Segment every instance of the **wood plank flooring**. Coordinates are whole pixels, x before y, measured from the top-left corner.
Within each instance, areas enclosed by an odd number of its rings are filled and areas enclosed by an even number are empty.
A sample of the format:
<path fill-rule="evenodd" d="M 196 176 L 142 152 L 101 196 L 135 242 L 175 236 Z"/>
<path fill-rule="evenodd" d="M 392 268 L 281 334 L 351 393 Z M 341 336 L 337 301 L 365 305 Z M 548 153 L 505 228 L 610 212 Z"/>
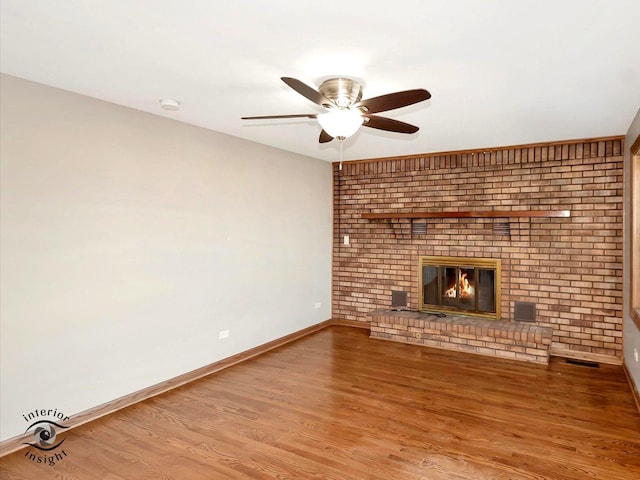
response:
<path fill-rule="evenodd" d="M 560 480 L 579 479 L 636 480 L 640 478 L 640 418 L 621 367 L 606 365 L 596 368 L 569 364 L 557 358 L 548 367 L 370 339 L 365 330 L 332 326 L 286 346 L 65 433 L 63 447 L 67 455 L 53 466 L 38 464 L 25 457 L 26 449 L 0 459 L 1 479 L 275 479 L 494 480 L 511 479 Z"/>

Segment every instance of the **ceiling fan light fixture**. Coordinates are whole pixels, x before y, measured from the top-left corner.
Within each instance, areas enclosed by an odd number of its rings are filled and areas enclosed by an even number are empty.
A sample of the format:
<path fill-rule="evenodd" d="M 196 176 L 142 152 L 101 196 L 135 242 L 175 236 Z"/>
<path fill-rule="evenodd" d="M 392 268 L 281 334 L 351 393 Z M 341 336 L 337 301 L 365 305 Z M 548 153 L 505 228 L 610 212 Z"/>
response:
<path fill-rule="evenodd" d="M 353 110 L 346 108 L 334 108 L 325 113 L 317 115 L 317 119 L 324 131 L 328 133 L 331 137 L 338 138 L 347 138 L 355 134 L 363 123 L 364 119 L 359 110 Z"/>
<path fill-rule="evenodd" d="M 331 78 L 322 82 L 317 90 L 292 77 L 281 77 L 282 81 L 295 91 L 315 104 L 329 110 L 322 114 L 318 113 L 240 117 L 245 120 L 262 119 L 301 118 L 316 118 L 322 128 L 318 140 L 320 144 L 330 142 L 335 138 L 341 141 L 355 134 L 361 126 L 397 133 L 412 134 L 418 131 L 419 127 L 390 118 L 374 115 L 378 113 L 403 107 L 427 100 L 432 96 L 426 89 L 416 89 L 399 91 L 362 100 L 362 87 L 356 80 L 347 78 Z"/>

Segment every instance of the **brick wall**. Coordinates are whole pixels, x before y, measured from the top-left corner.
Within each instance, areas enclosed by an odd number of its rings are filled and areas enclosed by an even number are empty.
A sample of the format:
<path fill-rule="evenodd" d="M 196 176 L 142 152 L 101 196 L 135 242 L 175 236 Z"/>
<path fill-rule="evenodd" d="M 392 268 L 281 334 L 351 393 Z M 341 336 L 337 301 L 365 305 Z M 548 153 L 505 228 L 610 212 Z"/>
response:
<path fill-rule="evenodd" d="M 502 320 L 512 320 L 514 301 L 525 301 L 537 303 L 537 324 L 553 328 L 553 348 L 620 358 L 622 349 L 622 181 L 623 139 L 614 137 L 591 141 L 577 141 L 374 160 L 345 163 L 342 170 L 334 165 L 334 215 L 333 318 L 367 321 L 371 310 L 389 307 L 392 289 L 408 290 L 410 308 L 418 308 L 418 257 L 427 255 L 502 258 Z M 412 236 L 410 219 L 382 220 L 361 219 L 361 213 L 480 211 L 487 210 L 571 210 L 571 218 L 457 218 L 427 219 L 427 234 Z M 511 236 L 493 232 L 496 222 L 510 222 Z M 350 245 L 343 245 L 343 235 L 350 235 Z"/>

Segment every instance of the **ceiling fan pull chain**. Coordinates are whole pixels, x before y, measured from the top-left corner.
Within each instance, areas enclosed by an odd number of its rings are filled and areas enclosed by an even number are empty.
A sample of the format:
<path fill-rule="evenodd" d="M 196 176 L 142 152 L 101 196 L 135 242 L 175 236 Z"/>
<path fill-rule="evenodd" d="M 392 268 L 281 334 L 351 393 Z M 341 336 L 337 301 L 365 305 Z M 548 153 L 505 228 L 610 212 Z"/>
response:
<path fill-rule="evenodd" d="M 343 142 L 344 138 L 342 137 L 338 137 L 339 141 L 339 145 L 340 159 L 339 168 L 340 172 L 342 170 L 343 156 Z"/>

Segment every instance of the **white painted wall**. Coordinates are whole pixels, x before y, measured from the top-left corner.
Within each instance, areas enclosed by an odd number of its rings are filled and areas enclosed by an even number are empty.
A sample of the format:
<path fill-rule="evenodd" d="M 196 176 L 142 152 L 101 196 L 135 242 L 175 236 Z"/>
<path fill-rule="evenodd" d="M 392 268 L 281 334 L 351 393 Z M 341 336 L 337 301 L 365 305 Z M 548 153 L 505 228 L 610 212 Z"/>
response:
<path fill-rule="evenodd" d="M 22 434 L 28 426 L 21 414 L 39 408 L 56 408 L 69 416 L 330 318 L 332 192 L 331 164 L 12 77 L 0 77 L 1 98 L 0 301 L 0 439 Z M 229 339 L 218 341 L 219 330 L 230 329 Z"/>
<path fill-rule="evenodd" d="M 623 352 L 625 364 L 637 387 L 640 388 L 640 363 L 635 361 L 634 354 L 634 349 L 637 349 L 640 355 L 640 332 L 633 321 L 630 316 L 630 249 L 631 227 L 631 197 L 630 193 L 631 181 L 630 177 L 631 169 L 631 160 L 629 156 L 629 150 L 631 146 L 640 133 L 640 108 L 630 126 L 625 139 L 625 155 L 624 174 L 625 180 L 624 197 L 625 219 L 624 242 L 624 258 L 623 263 L 625 267 L 623 274 L 624 303 L 623 308 L 624 315 L 623 330 Z"/>

